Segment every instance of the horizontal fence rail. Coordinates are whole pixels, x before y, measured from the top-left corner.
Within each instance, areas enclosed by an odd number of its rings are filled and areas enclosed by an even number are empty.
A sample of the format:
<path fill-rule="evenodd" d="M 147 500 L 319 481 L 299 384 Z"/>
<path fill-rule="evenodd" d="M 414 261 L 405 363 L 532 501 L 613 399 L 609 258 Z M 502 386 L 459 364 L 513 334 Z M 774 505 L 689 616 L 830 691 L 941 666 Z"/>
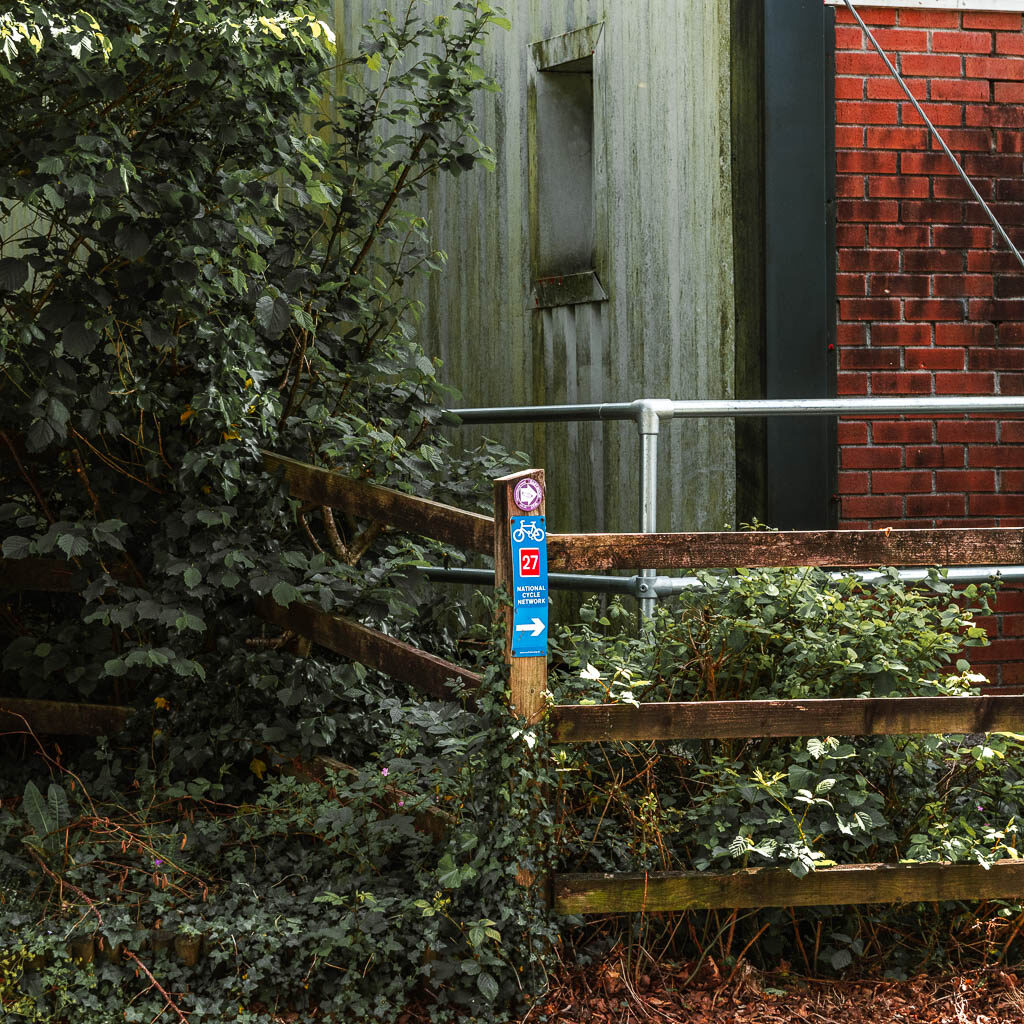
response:
<path fill-rule="evenodd" d="M 131 707 L 83 703 L 77 703 L 0 697 L 0 734 L 30 731 L 39 734 L 95 737 L 114 734 L 120 731 L 133 711 Z"/>
<path fill-rule="evenodd" d="M 979 864 L 935 863 L 845 865 L 819 868 L 798 879 L 788 869 L 770 868 L 741 869 L 722 873 L 699 871 L 603 874 L 556 873 L 552 878 L 553 908 L 562 914 L 629 913 L 681 910 L 926 902 L 946 900 L 976 900 L 1019 897 L 1024 891 L 1024 860 L 1003 860 L 986 868 Z"/>
<path fill-rule="evenodd" d="M 1024 696 L 1012 695 L 985 696 L 856 698 L 666 702 L 641 704 L 561 705 L 550 708 L 548 717 L 555 742 L 633 741 L 824 736 L 951 734 L 1024 731 Z"/>
<path fill-rule="evenodd" d="M 255 602 L 256 611 L 267 621 L 307 638 L 334 652 L 391 676 L 435 698 L 447 699 L 452 696 L 447 684 L 451 680 L 457 680 L 470 690 L 479 688 L 482 680 L 479 675 L 395 638 L 339 615 L 329 614 L 306 603 L 293 603 L 285 608 L 271 599 L 264 598 Z"/>
<path fill-rule="evenodd" d="M 282 474 L 293 497 L 318 505 L 344 508 L 353 515 L 376 519 L 402 530 L 422 535 L 478 553 L 493 554 L 494 540 L 494 522 L 492 518 L 412 495 L 379 485 L 352 479 L 341 474 L 313 466 L 283 456 L 264 452 L 264 465 L 269 472 Z"/>
<path fill-rule="evenodd" d="M 1014 564 L 1024 561 L 1024 530 L 1010 528 L 934 529 L 764 532 L 756 531 L 685 533 L 583 534 L 548 534 L 548 566 L 563 571 L 625 569 L 651 564 L 680 569 L 750 567 L 817 566 L 864 568 L 883 566 L 949 566 Z"/>

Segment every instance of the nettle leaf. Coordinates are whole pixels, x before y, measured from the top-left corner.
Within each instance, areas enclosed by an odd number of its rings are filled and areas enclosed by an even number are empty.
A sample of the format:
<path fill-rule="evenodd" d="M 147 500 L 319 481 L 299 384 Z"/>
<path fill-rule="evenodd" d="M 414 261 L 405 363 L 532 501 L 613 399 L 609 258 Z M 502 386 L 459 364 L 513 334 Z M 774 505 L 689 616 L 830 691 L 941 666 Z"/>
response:
<path fill-rule="evenodd" d="M 288 303 L 283 297 L 273 297 L 269 295 L 262 295 L 256 304 L 256 319 L 269 338 L 279 337 L 287 327 L 291 319 L 291 311 Z"/>
<path fill-rule="evenodd" d="M 76 534 L 62 534 L 57 537 L 57 545 L 65 554 L 69 559 L 81 557 L 89 552 L 89 544 L 86 538 Z"/>
<path fill-rule="evenodd" d="M 30 556 L 32 549 L 32 542 L 27 538 L 19 536 L 9 536 L 3 540 L 2 547 L 2 551 L 3 557 L 11 559 L 22 559 Z"/>

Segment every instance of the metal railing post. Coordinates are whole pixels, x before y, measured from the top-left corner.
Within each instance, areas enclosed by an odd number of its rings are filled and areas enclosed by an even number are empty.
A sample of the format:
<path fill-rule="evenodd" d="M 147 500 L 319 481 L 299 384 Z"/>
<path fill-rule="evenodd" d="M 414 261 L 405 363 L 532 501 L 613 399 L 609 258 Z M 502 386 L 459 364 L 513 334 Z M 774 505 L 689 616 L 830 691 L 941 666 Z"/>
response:
<path fill-rule="evenodd" d="M 639 400 L 633 404 L 636 411 L 636 421 L 641 443 L 639 516 L 640 520 L 640 531 L 644 533 L 657 533 L 658 495 L 658 442 L 662 416 L 672 416 L 672 402 L 660 400 Z M 642 568 L 640 572 L 639 593 L 639 606 L 641 620 L 652 618 L 657 598 L 653 590 L 653 581 L 657 575 L 657 568 Z"/>

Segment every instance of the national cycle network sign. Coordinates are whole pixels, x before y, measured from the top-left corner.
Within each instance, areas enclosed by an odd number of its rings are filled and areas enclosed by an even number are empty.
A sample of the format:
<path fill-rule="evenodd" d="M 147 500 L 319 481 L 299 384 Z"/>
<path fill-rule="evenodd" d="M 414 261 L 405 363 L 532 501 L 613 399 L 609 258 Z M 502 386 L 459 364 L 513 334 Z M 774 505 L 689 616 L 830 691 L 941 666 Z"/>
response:
<path fill-rule="evenodd" d="M 512 653 L 514 657 L 546 656 L 549 618 L 548 609 L 548 578 L 545 516 L 512 516 L 510 521 L 513 574 L 513 612 Z"/>

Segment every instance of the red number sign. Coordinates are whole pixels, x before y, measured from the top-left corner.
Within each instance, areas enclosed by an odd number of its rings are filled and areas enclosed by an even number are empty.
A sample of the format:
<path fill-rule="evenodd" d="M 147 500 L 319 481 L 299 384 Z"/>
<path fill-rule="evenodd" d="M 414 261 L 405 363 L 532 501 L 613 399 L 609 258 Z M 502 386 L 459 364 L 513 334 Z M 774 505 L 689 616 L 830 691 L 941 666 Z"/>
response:
<path fill-rule="evenodd" d="M 539 548 L 522 548 L 519 552 L 519 571 L 521 576 L 526 577 L 539 577 Z"/>

